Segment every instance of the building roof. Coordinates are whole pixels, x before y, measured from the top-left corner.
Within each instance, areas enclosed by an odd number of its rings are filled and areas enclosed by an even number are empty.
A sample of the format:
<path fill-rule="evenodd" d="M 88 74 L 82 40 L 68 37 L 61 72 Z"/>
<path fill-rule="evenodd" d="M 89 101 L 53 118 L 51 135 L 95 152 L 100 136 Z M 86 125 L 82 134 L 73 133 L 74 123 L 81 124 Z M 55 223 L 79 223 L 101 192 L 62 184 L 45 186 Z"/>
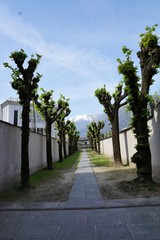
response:
<path fill-rule="evenodd" d="M 20 102 L 19 104 L 19 99 L 17 98 L 10 98 L 8 99 L 4 102 L 1 104 L 2 109 L 3 108 L 9 105 L 16 105 L 21 106 Z"/>

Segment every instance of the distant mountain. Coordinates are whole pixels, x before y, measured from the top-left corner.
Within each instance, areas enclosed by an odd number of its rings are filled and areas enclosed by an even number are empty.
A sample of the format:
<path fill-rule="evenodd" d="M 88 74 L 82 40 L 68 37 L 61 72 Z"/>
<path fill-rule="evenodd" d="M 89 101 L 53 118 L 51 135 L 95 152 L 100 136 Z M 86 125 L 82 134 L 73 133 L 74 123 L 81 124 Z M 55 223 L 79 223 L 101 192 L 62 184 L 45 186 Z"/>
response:
<path fill-rule="evenodd" d="M 100 114 L 86 115 L 79 115 L 72 118 L 70 120 L 74 122 L 77 128 L 77 129 L 80 133 L 80 137 L 85 137 L 87 132 L 87 125 L 94 121 L 96 122 L 100 121 L 104 121 L 105 125 L 103 129 L 100 132 L 105 134 L 111 130 L 111 128 L 110 123 L 108 119 L 107 114 L 103 113 Z M 130 116 L 131 114 L 127 112 L 126 112 L 125 108 L 121 108 L 119 112 L 119 122 L 120 130 L 124 128 L 128 127 L 129 123 Z"/>

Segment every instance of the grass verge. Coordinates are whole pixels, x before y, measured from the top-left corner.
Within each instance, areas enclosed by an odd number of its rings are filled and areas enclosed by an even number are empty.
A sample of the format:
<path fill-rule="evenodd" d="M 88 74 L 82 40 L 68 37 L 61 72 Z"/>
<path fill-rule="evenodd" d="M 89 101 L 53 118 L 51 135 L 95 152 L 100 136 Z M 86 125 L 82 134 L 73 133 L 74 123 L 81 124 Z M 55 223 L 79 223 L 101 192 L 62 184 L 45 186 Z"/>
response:
<path fill-rule="evenodd" d="M 94 166 L 99 167 L 109 167 L 114 165 L 113 160 L 107 156 L 105 155 L 99 154 L 94 151 L 90 149 L 87 150 L 87 151 L 89 155 L 90 160 Z"/>
<path fill-rule="evenodd" d="M 33 174 L 30 178 L 31 182 L 33 185 L 37 185 L 39 183 L 43 181 L 45 181 L 49 180 L 53 178 L 60 177 L 62 173 L 63 170 L 69 170 L 76 166 L 80 157 L 81 153 L 80 151 L 77 151 L 67 158 L 62 161 L 64 162 L 55 162 L 53 165 L 54 170 L 49 171 L 45 168 L 38 171 Z"/>
<path fill-rule="evenodd" d="M 76 152 L 66 159 L 61 163 L 59 162 L 54 163 L 54 169 L 59 170 L 63 170 L 72 168 L 74 165 L 75 164 L 77 164 L 77 159 L 78 161 L 81 155 L 81 153 L 82 152 L 78 151 Z"/>
<path fill-rule="evenodd" d="M 78 151 L 76 152 L 67 158 L 61 163 L 59 162 L 54 163 L 54 169 L 50 171 L 49 171 L 45 168 L 42 169 L 36 172 L 30 176 L 30 180 L 32 187 L 37 186 L 44 183 L 54 180 L 56 181 L 56 179 L 62 177 L 64 171 L 74 171 L 78 163 L 81 153 L 82 152 Z M 29 192 L 29 188 L 24 191 L 20 191 L 16 190 L 19 188 L 19 182 L 18 182 L 13 185 L 7 188 L 0 192 L 0 201 L 10 201 L 14 200 L 18 197 L 23 197 L 26 192 Z"/>

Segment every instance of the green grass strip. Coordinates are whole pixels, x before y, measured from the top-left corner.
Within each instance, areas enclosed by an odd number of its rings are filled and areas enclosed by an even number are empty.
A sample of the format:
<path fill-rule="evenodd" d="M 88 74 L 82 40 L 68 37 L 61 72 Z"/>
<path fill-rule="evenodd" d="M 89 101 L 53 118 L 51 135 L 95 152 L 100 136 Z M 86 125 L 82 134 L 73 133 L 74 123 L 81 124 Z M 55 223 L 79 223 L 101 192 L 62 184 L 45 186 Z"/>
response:
<path fill-rule="evenodd" d="M 54 169 L 61 170 L 69 169 L 69 168 L 73 167 L 77 160 L 78 159 L 80 158 L 81 154 L 81 153 L 82 152 L 78 151 L 76 152 L 67 158 L 63 160 L 65 161 L 61 162 L 58 162 L 54 163 Z"/>
<path fill-rule="evenodd" d="M 105 155 L 99 154 L 94 151 L 90 149 L 87 150 L 90 160 L 94 166 L 101 167 L 109 167 L 114 165 L 113 160 L 109 157 Z"/>
<path fill-rule="evenodd" d="M 51 179 L 51 178 L 60 177 L 61 175 L 61 171 L 65 170 L 70 169 L 76 165 L 77 164 L 80 157 L 81 153 L 80 151 L 77 151 L 70 156 L 63 160 L 63 162 L 55 162 L 53 165 L 53 170 L 48 170 L 45 168 L 38 171 L 31 175 L 30 179 L 32 184 L 34 185 L 41 181 L 45 181 Z"/>

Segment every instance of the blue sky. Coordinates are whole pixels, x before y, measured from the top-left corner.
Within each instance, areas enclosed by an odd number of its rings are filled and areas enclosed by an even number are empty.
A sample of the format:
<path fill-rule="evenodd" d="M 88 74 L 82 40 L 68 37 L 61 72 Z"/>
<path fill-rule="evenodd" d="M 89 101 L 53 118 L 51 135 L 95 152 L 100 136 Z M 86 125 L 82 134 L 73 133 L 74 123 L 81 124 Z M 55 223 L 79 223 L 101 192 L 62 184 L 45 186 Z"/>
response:
<path fill-rule="evenodd" d="M 3 62 L 9 62 L 9 56 L 11 52 L 23 48 L 29 57 L 32 54 L 38 53 L 42 55 L 41 62 L 36 71 L 43 75 L 39 85 L 46 90 L 54 89 L 53 99 L 57 100 L 61 94 L 70 99 L 71 117 L 83 114 L 93 114 L 100 113 L 104 110 L 94 95 L 94 91 L 105 84 L 108 91 L 113 92 L 115 87 L 122 77 L 118 74 L 117 69 L 118 64 L 116 58 L 123 58 L 122 47 L 124 45 L 133 50 L 133 59 L 138 67 L 138 61 L 136 54 L 139 48 L 139 34 L 144 32 L 147 25 L 151 26 L 156 23 L 158 23 L 157 33 L 160 37 L 160 0 L 74 0 L 29 0 L 25 1 L 19 0 L 0 0 L 0 44 L 1 48 L 0 59 L 0 103 L 11 97 L 16 97 L 16 91 L 12 89 L 10 84 L 11 78 L 11 71 L 3 67 Z M 160 84 L 158 75 L 154 84 L 151 90 L 152 93 L 159 89 Z"/>

